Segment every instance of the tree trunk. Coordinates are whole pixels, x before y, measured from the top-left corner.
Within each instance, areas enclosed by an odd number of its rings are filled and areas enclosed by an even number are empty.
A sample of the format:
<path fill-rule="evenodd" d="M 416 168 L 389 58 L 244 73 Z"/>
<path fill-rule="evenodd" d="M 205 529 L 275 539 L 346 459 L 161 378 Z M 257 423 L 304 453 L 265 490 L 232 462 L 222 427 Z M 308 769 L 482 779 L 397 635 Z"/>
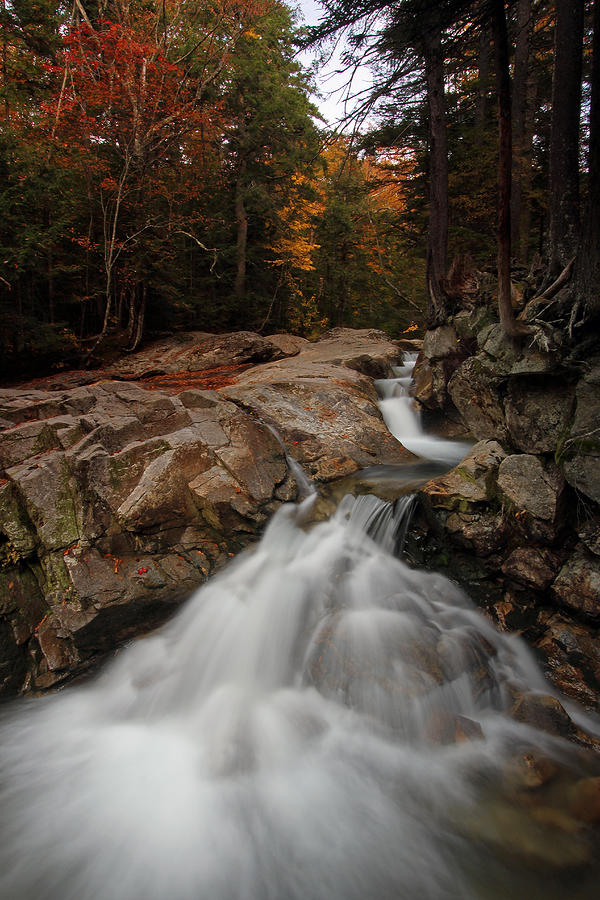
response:
<path fill-rule="evenodd" d="M 524 186 L 527 180 L 526 172 L 530 159 L 527 128 L 528 114 L 527 104 L 529 97 L 528 83 L 529 79 L 529 56 L 533 19 L 532 0 L 518 0 L 517 15 L 517 30 L 514 63 L 514 75 L 512 101 L 513 167 L 511 191 L 511 239 L 512 251 L 521 261 L 526 262 L 527 233 L 522 233 L 524 198 Z"/>
<path fill-rule="evenodd" d="M 520 187 L 521 191 L 520 210 L 520 240 L 519 245 L 514 247 L 512 253 L 517 256 L 519 262 L 523 264 L 529 264 L 529 250 L 531 245 L 532 215 L 532 192 L 533 170 L 532 164 L 536 101 L 538 94 L 538 86 L 535 78 L 530 76 L 528 80 L 524 138 L 521 156 Z"/>
<path fill-rule="evenodd" d="M 497 241 L 498 295 L 499 318 L 504 332 L 510 336 L 516 336 L 518 332 L 512 306 L 510 273 L 511 251 L 511 223 L 510 208 L 512 157 L 512 136 L 508 37 L 505 10 L 503 0 L 491 0 L 492 25 L 495 50 L 499 133 L 498 190 Z"/>
<path fill-rule="evenodd" d="M 551 126 L 549 204 L 550 215 L 549 244 L 548 252 L 551 276 L 560 272 L 576 252 L 579 235 L 579 131 L 582 76 L 582 55 L 584 16 L 584 0 L 556 0 L 556 13 L 552 99 L 552 122 Z"/>
<path fill-rule="evenodd" d="M 131 352 L 135 351 L 140 344 L 143 334 L 147 297 L 147 286 L 144 280 L 140 284 L 139 280 L 131 291 L 128 327 L 128 339 L 127 350 Z"/>
<path fill-rule="evenodd" d="M 488 100 L 488 95 L 490 88 L 490 75 L 492 55 L 491 50 L 490 32 L 487 23 L 483 23 L 481 27 L 479 52 L 478 61 L 478 92 L 475 121 L 477 127 L 483 129 L 485 126 L 487 118 Z"/>
<path fill-rule="evenodd" d="M 48 302 L 49 321 L 51 325 L 55 323 L 54 295 L 54 277 L 53 256 L 51 246 L 47 252 L 47 280 Z"/>
<path fill-rule="evenodd" d="M 234 287 L 235 296 L 240 300 L 244 298 L 246 290 L 247 244 L 248 221 L 245 205 L 245 181 L 244 177 L 246 166 L 243 162 L 236 182 L 235 197 L 235 214 L 237 226 L 236 257 L 236 273 Z"/>
<path fill-rule="evenodd" d="M 427 260 L 427 283 L 429 299 L 427 312 L 428 324 L 443 322 L 446 316 L 446 298 L 443 288 L 443 280 L 446 271 L 448 224 L 448 157 L 445 112 L 444 73 L 443 65 L 444 59 L 440 31 L 426 31 L 424 38 L 424 52 L 429 114 L 429 153 L 430 185 Z"/>
<path fill-rule="evenodd" d="M 590 126 L 590 136 L 588 166 L 589 185 L 582 237 L 576 261 L 574 280 L 576 299 L 582 298 L 585 319 L 590 320 L 600 317 L 600 0 L 595 0 L 593 15 L 593 51 L 591 81 Z"/>

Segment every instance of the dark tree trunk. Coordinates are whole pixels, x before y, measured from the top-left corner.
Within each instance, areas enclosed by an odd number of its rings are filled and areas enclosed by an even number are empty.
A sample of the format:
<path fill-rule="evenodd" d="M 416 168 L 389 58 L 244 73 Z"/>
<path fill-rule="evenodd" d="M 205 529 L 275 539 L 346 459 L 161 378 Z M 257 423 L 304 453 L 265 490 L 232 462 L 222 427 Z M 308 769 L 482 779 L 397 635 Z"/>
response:
<path fill-rule="evenodd" d="M 513 248 L 513 253 L 522 264 L 527 264 L 529 260 L 529 251 L 532 240 L 532 191 L 533 171 L 532 164 L 534 131 L 535 127 L 535 110 L 538 93 L 538 86 L 536 81 L 533 77 L 529 77 L 527 85 L 527 93 L 524 142 L 521 158 L 521 167 L 520 176 L 521 190 L 520 213 L 520 242 L 518 246 Z"/>
<path fill-rule="evenodd" d="M 236 181 L 235 198 L 235 213 L 237 229 L 236 252 L 236 273 L 234 287 L 235 296 L 239 299 L 243 299 L 246 291 L 246 263 L 248 222 L 245 204 L 245 181 L 244 177 L 245 165 L 243 165 Z"/>
<path fill-rule="evenodd" d="M 556 13 L 552 99 L 552 117 L 550 151 L 550 169 L 549 200 L 550 220 L 548 253 L 550 266 L 550 275 L 557 274 L 575 254 L 578 245 L 580 221 L 579 206 L 579 133 L 582 75 L 582 54 L 584 19 L 584 0 L 556 0 Z"/>
<path fill-rule="evenodd" d="M 424 44 L 424 52 L 429 114 L 429 157 L 430 179 L 429 219 L 427 255 L 427 281 L 429 300 L 427 314 L 429 324 L 439 323 L 446 318 L 446 298 L 443 288 L 443 280 L 446 272 L 448 223 L 448 157 L 445 112 L 444 73 L 443 65 L 444 59 L 440 31 L 425 31 Z"/>
<path fill-rule="evenodd" d="M 54 276 L 53 255 L 52 250 L 50 247 L 47 252 L 47 282 L 49 323 L 53 325 L 55 321 L 54 294 Z"/>
<path fill-rule="evenodd" d="M 511 238 L 512 252 L 521 262 L 526 262 L 527 254 L 528 234 L 521 228 L 524 224 L 524 188 L 527 182 L 527 176 L 530 163 L 530 144 L 531 136 L 528 132 L 529 64 L 530 45 L 533 19 L 532 0 L 518 0 L 517 14 L 512 105 L 513 163 L 511 194 Z"/>
<path fill-rule="evenodd" d="M 593 50 L 591 84 L 590 123 L 590 138 L 588 164 L 588 172 L 589 184 L 582 237 L 576 261 L 574 280 L 576 300 L 581 299 L 585 317 L 589 320 L 600 317 L 600 0 L 595 0 L 593 15 Z"/>
<path fill-rule="evenodd" d="M 514 336 L 518 333 L 512 306 L 510 272 L 511 250 L 511 223 L 510 208 L 512 157 L 512 137 L 508 35 L 504 4 L 503 0 L 491 0 L 490 5 L 495 52 L 498 105 L 499 140 L 498 187 L 497 249 L 498 287 L 498 305 L 500 322 L 505 333 L 510 336 Z"/>
<path fill-rule="evenodd" d="M 492 60 L 492 54 L 489 28 L 487 27 L 487 23 L 483 23 L 481 28 L 479 53 L 478 60 L 478 92 L 475 121 L 477 127 L 484 129 L 487 119 L 488 101 L 488 97 L 490 89 L 490 75 Z"/>

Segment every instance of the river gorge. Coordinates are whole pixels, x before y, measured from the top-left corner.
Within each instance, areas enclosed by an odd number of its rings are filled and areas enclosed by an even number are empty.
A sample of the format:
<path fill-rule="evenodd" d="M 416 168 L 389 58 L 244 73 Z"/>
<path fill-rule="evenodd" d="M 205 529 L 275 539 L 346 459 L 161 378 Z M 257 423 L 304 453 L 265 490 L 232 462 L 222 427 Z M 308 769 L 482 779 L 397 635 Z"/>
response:
<path fill-rule="evenodd" d="M 64 583 L 77 598 L 47 594 L 49 638 L 38 624 L 20 645 L 43 655 L 28 684 L 61 686 L 69 647 L 83 673 L 90 623 L 112 621 L 109 609 L 140 605 L 138 593 L 167 590 L 146 578 L 179 553 L 183 564 L 209 535 L 205 530 L 192 544 L 190 510 L 184 503 L 165 528 L 166 483 L 186 496 L 172 474 L 177 468 L 200 497 L 199 467 L 205 474 L 199 508 L 212 537 L 245 520 L 270 516 L 261 539 L 218 565 L 164 627 L 124 645 L 97 675 L 46 696 L 12 701 L 3 710 L 0 757 L 0 897 L 4 900 L 199 900 L 416 900 L 592 899 L 598 884 L 600 729 L 594 715 L 552 689 L 522 637 L 500 632 L 457 584 L 443 575 L 408 565 L 401 554 L 418 485 L 436 483 L 464 455 L 477 460 L 484 451 L 465 439 L 446 440 L 423 432 L 408 399 L 408 367 L 393 370 L 392 354 L 383 364 L 367 354 L 347 353 L 349 384 L 359 410 L 376 420 L 377 402 L 387 423 L 412 455 L 376 430 L 378 467 L 370 466 L 365 426 L 351 433 L 351 415 L 328 434 L 327 406 L 307 369 L 295 371 L 302 409 L 294 423 L 281 376 L 263 368 L 254 382 L 221 386 L 222 398 L 188 387 L 180 406 L 163 405 L 188 442 L 162 437 L 168 465 L 147 452 L 142 466 L 134 422 L 119 422 L 131 439 L 125 490 L 101 479 L 103 460 L 124 450 L 101 452 L 107 431 L 77 449 L 80 459 L 95 446 L 95 469 L 87 469 L 107 524 L 87 546 L 72 547 L 81 532 L 69 532 L 64 548 L 47 520 L 28 518 L 36 527 L 35 553 L 24 548 L 12 567 L 32 571 L 60 554 L 70 575 L 90 563 L 93 549 L 116 577 L 137 566 L 136 593 L 108 597 L 109 616 L 85 594 L 80 577 Z M 257 438 L 279 497 L 261 481 L 236 442 L 241 424 Z M 199 454 L 181 410 L 194 410 L 212 450 Z M 18 461 L 6 473 L 36 510 Z M 368 393 L 355 366 L 376 376 L 381 399 Z M 311 479 L 297 469 L 292 490 L 284 451 L 300 460 Z M 217 459 L 231 480 L 215 486 Z M 342 376 L 338 335 L 332 377 Z M 45 464 L 65 449 L 49 448 L 38 458 Z M 136 542 L 126 543 L 136 514 Z M 232 544 L 217 548 L 222 557 L 234 553 Z M 277 429 L 285 449 L 264 424 Z M 292 502 L 299 484 L 304 500 Z"/>

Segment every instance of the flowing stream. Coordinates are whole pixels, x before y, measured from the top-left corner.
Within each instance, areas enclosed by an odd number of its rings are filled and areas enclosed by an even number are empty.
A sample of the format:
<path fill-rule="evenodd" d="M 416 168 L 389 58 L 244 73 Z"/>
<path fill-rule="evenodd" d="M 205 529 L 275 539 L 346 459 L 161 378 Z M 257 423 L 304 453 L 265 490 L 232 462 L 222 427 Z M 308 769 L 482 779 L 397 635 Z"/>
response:
<path fill-rule="evenodd" d="M 445 464 L 450 467 L 459 462 L 467 453 L 471 445 L 464 442 L 450 441 L 425 433 L 422 427 L 419 414 L 414 408 L 414 402 L 410 395 L 410 386 L 417 353 L 406 353 L 404 366 L 395 368 L 395 378 L 378 380 L 374 383 L 381 396 L 379 408 L 389 430 L 408 450 L 425 459 Z"/>
<path fill-rule="evenodd" d="M 330 520 L 308 526 L 315 495 L 277 511 L 259 544 L 198 590 L 166 628 L 125 648 L 96 680 L 48 697 L 17 703 L 5 713 L 0 738 L 0 897 L 4 900 L 511 900 L 587 900 L 596 896 L 598 871 L 590 838 L 563 811 L 565 786 L 586 773 L 576 748 L 505 715 L 519 690 L 548 690 L 525 645 L 517 638 L 498 634 L 457 587 L 438 574 L 412 570 L 396 555 L 411 506 L 410 497 L 389 504 L 373 496 L 345 497 Z M 531 761 L 555 769 L 547 788 L 531 789 Z"/>

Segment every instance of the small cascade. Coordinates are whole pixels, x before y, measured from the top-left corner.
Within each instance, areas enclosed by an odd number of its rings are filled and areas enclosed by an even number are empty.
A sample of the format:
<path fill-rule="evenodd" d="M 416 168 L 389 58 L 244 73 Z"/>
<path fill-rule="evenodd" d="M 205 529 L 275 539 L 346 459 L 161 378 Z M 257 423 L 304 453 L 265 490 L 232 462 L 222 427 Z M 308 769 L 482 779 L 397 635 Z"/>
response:
<path fill-rule="evenodd" d="M 271 425 L 261 420 L 261 423 L 271 432 L 278 442 L 284 454 L 286 461 L 291 472 L 295 479 L 298 490 L 298 499 L 303 499 L 312 496 L 316 494 L 315 486 L 307 476 L 302 467 L 288 452 L 281 437 L 275 428 Z"/>
<path fill-rule="evenodd" d="M 426 434 L 423 430 L 419 414 L 414 407 L 414 402 L 410 394 L 412 375 L 417 357 L 417 353 L 407 353 L 405 365 L 394 369 L 395 378 L 376 380 L 375 385 L 381 397 L 379 408 L 390 432 L 411 452 L 425 459 L 452 466 L 461 461 L 467 453 L 471 445 L 465 442 L 450 441 Z"/>
<path fill-rule="evenodd" d="M 410 569 L 389 551 L 401 540 L 411 500 L 387 504 L 374 497 L 345 498 L 332 518 L 307 530 L 303 524 L 311 496 L 297 506 L 285 505 L 274 515 L 261 541 L 196 592 L 167 627 L 123 650 L 95 681 L 8 709 L 0 727 L 0 900 L 417 900 L 505 900 L 510 897 L 532 900 L 592 900 L 600 874 L 585 833 L 574 831 L 551 795 L 540 801 L 518 761 L 541 758 L 547 771 L 583 773 L 581 757 L 568 744 L 505 715 L 518 691 L 546 690 L 544 679 L 522 641 L 498 633 L 455 585 L 440 575 Z"/>
<path fill-rule="evenodd" d="M 411 494 L 404 495 L 392 502 L 383 502 L 376 495 L 365 494 L 357 497 L 349 495 L 344 498 L 338 508 L 338 516 L 346 516 L 351 527 L 363 532 L 388 553 L 397 556 L 401 555 L 412 515 L 416 502 L 416 496 Z"/>

